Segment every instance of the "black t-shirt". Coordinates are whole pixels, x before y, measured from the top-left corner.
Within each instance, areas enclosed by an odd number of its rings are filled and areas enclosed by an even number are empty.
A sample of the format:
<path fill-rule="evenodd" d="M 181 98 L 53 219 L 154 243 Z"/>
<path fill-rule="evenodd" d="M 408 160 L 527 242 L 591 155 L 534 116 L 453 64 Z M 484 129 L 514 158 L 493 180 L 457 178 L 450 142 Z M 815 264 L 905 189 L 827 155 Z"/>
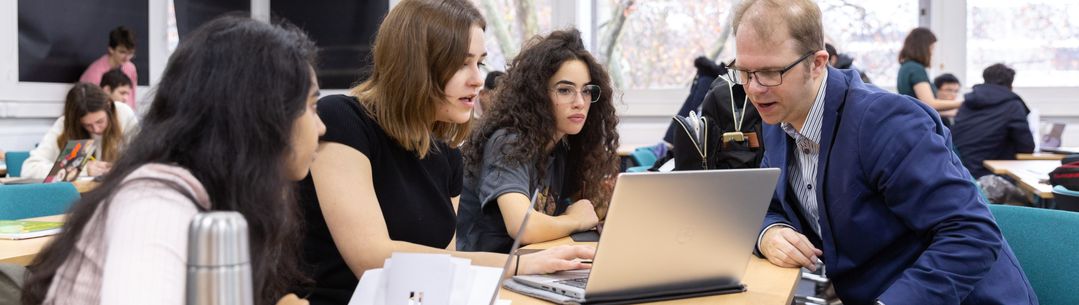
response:
<path fill-rule="evenodd" d="M 446 248 L 452 240 L 455 229 L 456 218 L 450 198 L 458 196 L 461 192 L 463 172 L 460 151 L 436 140 L 430 152 L 422 159 L 415 153 L 406 150 L 389 136 L 354 97 L 334 95 L 323 97 L 317 104 L 318 113 L 326 127 L 326 134 L 319 140 L 344 144 L 364 154 L 371 163 L 372 182 L 391 239 L 438 248 Z M 299 185 L 297 197 L 307 224 L 303 244 L 305 261 L 308 265 L 308 276 L 316 282 L 313 288 L 300 289 L 300 293 L 308 292 L 310 304 L 347 304 L 359 281 L 346 264 L 332 238 L 320 208 L 315 188 L 309 174 Z"/>
<path fill-rule="evenodd" d="M 516 141 L 517 135 L 498 130 L 494 132 L 484 145 L 484 155 L 476 177 L 466 177 L 460 201 L 458 224 L 457 248 L 461 251 L 476 251 L 508 253 L 512 246 L 513 240 L 508 233 L 497 200 L 499 196 L 509 193 L 519 193 L 529 197 L 537 189 L 541 189 L 536 208 L 550 215 L 562 215 L 572 202 L 568 194 L 573 191 L 571 184 L 565 182 L 567 147 L 564 143 L 558 145 L 549 157 L 544 181 L 540 184 L 533 164 L 520 164 L 507 161 L 504 151 L 508 146 L 517 145 Z"/>

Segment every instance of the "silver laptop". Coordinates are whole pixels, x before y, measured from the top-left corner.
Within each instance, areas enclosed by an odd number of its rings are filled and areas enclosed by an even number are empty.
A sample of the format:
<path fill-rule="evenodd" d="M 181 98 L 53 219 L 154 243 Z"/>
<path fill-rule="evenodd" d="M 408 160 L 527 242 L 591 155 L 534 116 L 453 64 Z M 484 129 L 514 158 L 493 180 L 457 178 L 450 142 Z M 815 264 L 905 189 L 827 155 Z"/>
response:
<path fill-rule="evenodd" d="M 677 291 L 736 289 L 742 292 L 741 279 L 751 255 L 757 235 L 778 180 L 779 168 L 725 170 L 631 173 L 624 173 L 619 176 L 591 270 L 568 271 L 547 275 L 514 276 L 513 280 L 526 286 L 558 294 L 581 302 L 623 298 L 627 296 L 645 297 Z"/>

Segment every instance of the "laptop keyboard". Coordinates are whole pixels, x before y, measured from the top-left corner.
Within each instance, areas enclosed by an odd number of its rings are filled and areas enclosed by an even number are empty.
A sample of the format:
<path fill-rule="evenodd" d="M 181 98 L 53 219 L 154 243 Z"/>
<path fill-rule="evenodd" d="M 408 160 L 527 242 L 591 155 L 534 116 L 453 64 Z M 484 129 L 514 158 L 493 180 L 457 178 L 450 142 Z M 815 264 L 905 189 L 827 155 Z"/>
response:
<path fill-rule="evenodd" d="M 573 278 L 575 279 L 571 279 L 558 281 L 556 283 L 568 285 L 574 287 L 581 288 L 585 288 L 588 278 Z"/>

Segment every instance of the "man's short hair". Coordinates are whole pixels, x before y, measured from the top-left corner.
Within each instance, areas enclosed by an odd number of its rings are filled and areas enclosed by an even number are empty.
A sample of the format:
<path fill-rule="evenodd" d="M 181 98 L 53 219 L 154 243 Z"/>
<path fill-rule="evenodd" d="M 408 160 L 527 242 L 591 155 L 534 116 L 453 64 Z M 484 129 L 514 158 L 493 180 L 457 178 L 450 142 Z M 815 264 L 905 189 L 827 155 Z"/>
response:
<path fill-rule="evenodd" d="M 934 79 L 934 85 L 939 88 L 946 84 L 952 84 L 950 83 L 961 84 L 957 77 L 950 73 L 946 73 L 938 76 Z"/>
<path fill-rule="evenodd" d="M 102 75 L 101 81 L 99 85 L 103 88 L 107 87 L 111 90 L 115 90 L 119 87 L 125 86 L 129 86 L 133 87 L 131 79 L 119 68 L 115 68 L 110 70 Z"/>
<path fill-rule="evenodd" d="M 803 54 L 824 49 L 823 31 L 820 8 L 811 0 L 745 0 L 740 2 L 734 11 L 731 24 L 734 34 L 736 35 L 747 12 L 758 5 L 762 7 L 752 10 L 757 14 L 770 14 L 774 18 L 751 17 L 748 21 L 753 25 L 761 39 L 766 39 L 778 30 L 774 25 L 781 25 L 786 26 L 789 36 L 797 41 L 797 53 Z"/>
<path fill-rule="evenodd" d="M 1011 88 L 1015 75 L 1015 70 L 1002 63 L 996 63 L 986 68 L 983 72 L 983 78 L 985 83 L 999 85 Z"/>
<path fill-rule="evenodd" d="M 829 56 L 829 60 L 836 57 L 838 55 L 837 51 L 834 46 L 829 43 L 825 43 L 825 50 L 828 52 Z"/>
<path fill-rule="evenodd" d="M 130 50 L 134 50 L 136 46 L 136 42 L 133 31 L 124 26 L 120 26 L 110 31 L 109 36 L 109 48 L 115 48 L 119 46 L 122 46 Z"/>
<path fill-rule="evenodd" d="M 484 89 L 488 90 L 492 90 L 496 88 L 499 80 L 503 76 L 507 73 L 500 71 L 493 71 L 488 73 L 485 79 L 484 85 Z"/>

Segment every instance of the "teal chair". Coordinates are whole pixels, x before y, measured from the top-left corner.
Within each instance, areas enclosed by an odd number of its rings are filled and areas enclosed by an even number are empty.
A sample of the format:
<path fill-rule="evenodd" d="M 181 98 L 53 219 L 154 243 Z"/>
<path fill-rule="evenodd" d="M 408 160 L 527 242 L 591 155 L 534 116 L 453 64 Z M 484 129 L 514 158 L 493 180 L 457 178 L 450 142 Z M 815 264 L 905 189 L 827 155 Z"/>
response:
<path fill-rule="evenodd" d="M 19 177 L 21 173 L 21 169 L 24 162 L 30 155 L 29 151 L 10 151 L 5 153 L 5 161 L 8 172 L 8 177 Z"/>
<path fill-rule="evenodd" d="M 80 198 L 80 194 L 72 183 L 65 182 L 60 183 L 8 185 L 0 185 L 0 220 L 12 220 L 61 214 L 65 213 L 71 205 Z"/>
<path fill-rule="evenodd" d="M 627 172 L 642 172 L 646 171 L 653 166 L 657 159 L 655 155 L 649 147 L 640 147 L 635 149 L 631 155 L 633 159 L 637 166 L 632 167 L 627 169 Z"/>
<path fill-rule="evenodd" d="M 1066 211 L 993 204 L 989 206 L 1007 242 L 1011 247 L 1030 281 L 1041 304 L 1079 304 L 1079 293 L 1075 292 L 1075 282 L 1079 273 L 1079 251 L 1074 250 L 1079 243 L 1079 213 Z"/>
<path fill-rule="evenodd" d="M 1055 185 L 1052 191 L 1054 196 L 1055 209 L 1079 212 L 1079 191 L 1070 190 L 1060 185 Z"/>

